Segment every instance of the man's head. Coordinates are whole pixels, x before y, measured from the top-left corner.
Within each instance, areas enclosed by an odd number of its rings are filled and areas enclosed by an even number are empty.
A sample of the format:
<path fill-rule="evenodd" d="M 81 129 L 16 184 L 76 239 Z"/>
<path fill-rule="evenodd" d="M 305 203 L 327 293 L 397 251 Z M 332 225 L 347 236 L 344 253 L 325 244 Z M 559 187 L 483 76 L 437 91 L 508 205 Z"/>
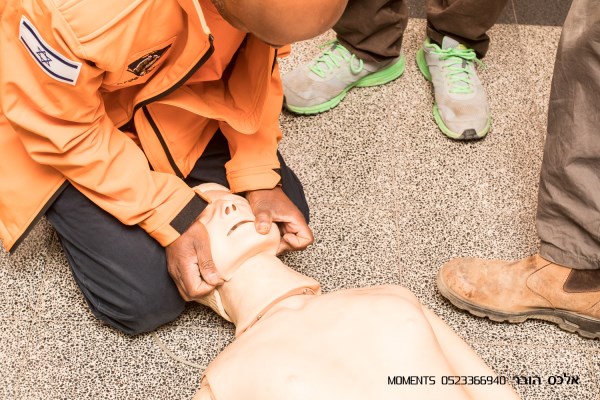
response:
<path fill-rule="evenodd" d="M 274 46 L 279 46 L 311 38 L 320 34 L 332 27 L 340 17 L 348 0 L 306 0 L 302 1 L 292 0 L 211 0 L 221 15 L 233 26 L 240 30 L 250 32 L 265 42 Z"/>

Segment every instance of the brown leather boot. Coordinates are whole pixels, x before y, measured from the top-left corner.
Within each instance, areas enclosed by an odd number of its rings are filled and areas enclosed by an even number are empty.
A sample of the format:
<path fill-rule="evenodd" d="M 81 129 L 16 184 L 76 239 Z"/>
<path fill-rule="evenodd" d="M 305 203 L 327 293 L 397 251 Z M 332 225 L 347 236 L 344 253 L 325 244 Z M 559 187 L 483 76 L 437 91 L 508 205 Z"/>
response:
<path fill-rule="evenodd" d="M 443 265 L 438 274 L 437 285 L 440 293 L 458 307 L 480 317 L 487 317 L 495 321 L 523 322 L 529 318 L 534 318 L 553 322 L 569 332 L 576 332 L 587 338 L 600 338 L 600 270 L 577 270 L 555 264 L 537 255 L 514 262 L 498 260 L 487 260 L 472 258 L 455 258 Z"/>

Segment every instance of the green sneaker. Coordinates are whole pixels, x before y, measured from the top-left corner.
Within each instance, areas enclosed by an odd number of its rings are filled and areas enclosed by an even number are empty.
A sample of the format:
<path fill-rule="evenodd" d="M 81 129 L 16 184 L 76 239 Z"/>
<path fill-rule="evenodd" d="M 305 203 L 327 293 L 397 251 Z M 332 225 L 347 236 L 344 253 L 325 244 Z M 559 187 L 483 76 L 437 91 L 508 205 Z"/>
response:
<path fill-rule="evenodd" d="M 345 48 L 338 41 L 334 40 L 325 44 L 328 48 L 309 63 L 301 65 L 282 77 L 285 97 L 284 106 L 290 111 L 301 114 L 317 114 L 333 108 L 340 103 L 348 91 L 354 87 L 363 87 L 381 85 L 389 82 L 401 76 L 405 68 L 405 61 L 403 55 L 393 59 L 382 62 L 368 62 L 360 59 Z"/>
<path fill-rule="evenodd" d="M 418 66 L 422 73 L 433 85 L 435 102 L 433 108 L 433 112 L 435 120 L 442 132 L 452 139 L 463 140 L 481 139 L 487 134 L 491 126 L 491 117 L 488 104 L 487 96 L 475 69 L 474 62 L 484 65 L 476 56 L 474 50 L 467 48 L 452 38 L 444 37 L 441 48 L 427 38 L 419 51 L 416 58 Z"/>

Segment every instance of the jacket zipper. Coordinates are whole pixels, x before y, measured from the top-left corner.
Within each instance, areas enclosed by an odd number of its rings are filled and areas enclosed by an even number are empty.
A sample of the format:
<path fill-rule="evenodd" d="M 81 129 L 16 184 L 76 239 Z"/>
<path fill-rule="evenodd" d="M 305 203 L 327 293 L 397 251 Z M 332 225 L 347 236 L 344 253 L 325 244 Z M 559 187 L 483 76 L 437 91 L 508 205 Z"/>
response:
<path fill-rule="evenodd" d="M 184 179 L 184 177 L 174 160 L 162 135 L 158 127 L 152 117 L 146 106 L 142 106 L 142 110 L 150 125 L 158 139 L 163 149 L 166 154 L 168 161 L 175 173 L 179 178 Z"/>
<path fill-rule="evenodd" d="M 182 86 L 210 57 L 213 54 L 214 50 L 213 42 L 214 38 L 211 33 L 209 36 L 210 47 L 202 57 L 188 72 L 185 76 L 172 86 L 161 93 L 136 104 L 133 110 L 131 119 L 120 127 L 129 126 L 133 123 L 133 119 L 137 111 L 141 108 L 143 111 L 159 141 L 165 153 L 170 164 L 177 176 L 183 179 L 183 175 L 177 166 L 160 131 L 151 116 L 146 107 L 149 104 L 157 100 L 170 94 Z"/>
<path fill-rule="evenodd" d="M 212 34 L 209 34 L 210 47 L 207 51 L 202 57 L 190 70 L 183 78 L 165 91 L 143 101 L 135 105 L 133 111 L 131 119 L 126 123 L 121 126 L 126 126 L 132 121 L 136 111 L 145 106 L 157 100 L 170 94 L 182 86 L 210 57 L 214 51 L 214 47 L 213 42 L 214 38 Z"/>
<path fill-rule="evenodd" d="M 271 70 L 271 74 L 272 76 L 275 67 L 277 63 L 277 61 L 278 49 L 275 49 L 274 52 L 273 62 L 272 65 Z"/>

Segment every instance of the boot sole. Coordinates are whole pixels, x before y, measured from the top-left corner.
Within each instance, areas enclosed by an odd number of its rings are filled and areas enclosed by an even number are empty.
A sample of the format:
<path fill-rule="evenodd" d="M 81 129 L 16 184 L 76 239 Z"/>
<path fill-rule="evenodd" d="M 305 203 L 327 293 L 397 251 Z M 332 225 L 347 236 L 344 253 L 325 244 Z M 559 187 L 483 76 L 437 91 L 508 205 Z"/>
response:
<path fill-rule="evenodd" d="M 473 129 L 469 129 L 461 133 L 452 131 L 444 122 L 439 110 L 437 103 L 436 104 L 434 99 L 433 112 L 434 119 L 440 130 L 448 137 L 454 140 L 479 140 L 484 138 L 490 130 L 492 121 L 491 116 L 487 119 L 485 127 L 479 132 L 477 132 Z M 427 64 L 423 48 L 422 47 L 417 51 L 416 58 L 416 62 L 419 69 L 422 74 L 427 81 L 432 82 L 432 77 Z"/>
<path fill-rule="evenodd" d="M 584 338 L 593 339 L 600 339 L 600 320 L 593 319 L 580 314 L 564 310 L 556 309 L 547 309 L 541 308 L 519 313 L 505 313 L 481 307 L 465 301 L 448 288 L 438 274 L 437 279 L 437 285 L 439 292 L 455 306 L 470 313 L 475 316 L 489 319 L 496 322 L 522 323 L 529 319 L 535 319 L 542 320 L 554 323 L 564 330 L 573 333 L 577 333 Z"/>
<path fill-rule="evenodd" d="M 400 77 L 405 72 L 405 59 L 403 55 L 396 63 L 394 63 L 382 70 L 366 76 L 348 86 L 339 94 L 327 102 L 307 107 L 299 107 L 290 105 L 284 102 L 284 107 L 289 110 L 297 114 L 309 115 L 318 114 L 329 110 L 337 106 L 351 89 L 355 87 L 368 87 L 386 84 Z"/>

